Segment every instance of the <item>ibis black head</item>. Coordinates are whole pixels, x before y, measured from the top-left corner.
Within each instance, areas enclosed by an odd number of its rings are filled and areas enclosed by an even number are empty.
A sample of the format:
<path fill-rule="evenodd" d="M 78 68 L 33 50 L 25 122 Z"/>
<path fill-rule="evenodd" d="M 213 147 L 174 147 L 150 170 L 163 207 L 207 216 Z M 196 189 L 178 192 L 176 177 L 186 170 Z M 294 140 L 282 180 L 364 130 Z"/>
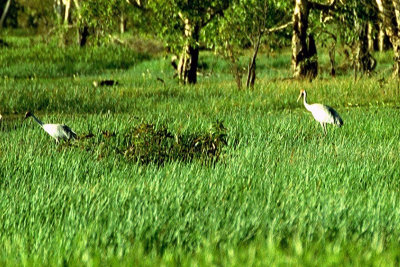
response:
<path fill-rule="evenodd" d="M 26 119 L 33 115 L 34 114 L 30 111 L 27 111 L 25 115 L 24 119 Z"/>

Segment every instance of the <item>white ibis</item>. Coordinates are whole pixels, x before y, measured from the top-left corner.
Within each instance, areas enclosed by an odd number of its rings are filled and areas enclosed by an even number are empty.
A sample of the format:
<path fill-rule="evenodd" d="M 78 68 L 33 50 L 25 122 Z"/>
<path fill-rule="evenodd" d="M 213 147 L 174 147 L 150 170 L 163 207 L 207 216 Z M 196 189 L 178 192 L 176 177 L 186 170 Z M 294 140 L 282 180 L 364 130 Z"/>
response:
<path fill-rule="evenodd" d="M 68 139 L 74 138 L 74 140 L 77 136 L 76 133 L 71 130 L 68 126 L 60 124 L 45 124 L 38 119 L 32 112 L 28 111 L 25 115 L 25 119 L 29 117 L 33 117 L 36 122 L 51 136 L 55 139 L 57 144 L 58 144 L 60 139 L 65 139 L 70 140 Z"/>
<path fill-rule="evenodd" d="M 336 126 L 340 127 L 343 125 L 343 121 L 339 114 L 331 107 L 326 105 L 316 103 L 314 104 L 308 104 L 307 101 L 307 94 L 305 90 L 301 90 L 298 98 L 297 103 L 302 96 L 304 97 L 303 99 L 304 105 L 307 110 L 311 112 L 315 120 L 320 123 L 323 129 L 325 135 L 327 134 L 326 125 L 327 123 L 336 125 Z"/>

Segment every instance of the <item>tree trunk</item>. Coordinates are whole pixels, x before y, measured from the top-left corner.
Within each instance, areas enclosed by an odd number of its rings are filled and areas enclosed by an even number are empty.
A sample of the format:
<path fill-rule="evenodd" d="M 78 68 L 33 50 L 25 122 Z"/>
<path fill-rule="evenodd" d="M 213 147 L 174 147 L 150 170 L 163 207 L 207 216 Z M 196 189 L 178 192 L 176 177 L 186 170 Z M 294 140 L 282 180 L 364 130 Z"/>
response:
<path fill-rule="evenodd" d="M 124 15 L 123 12 L 120 16 L 120 32 L 121 34 L 125 33 L 126 24 L 126 20 Z"/>
<path fill-rule="evenodd" d="M 312 35 L 307 35 L 308 23 L 308 19 L 310 7 L 309 6 L 308 0 L 296 0 L 296 3 L 293 18 L 293 26 L 292 49 L 292 65 L 294 73 L 294 78 L 303 78 L 307 77 L 311 79 L 316 77 L 318 70 L 318 64 L 316 56 L 317 53 L 314 39 Z"/>
<path fill-rule="evenodd" d="M 87 39 L 89 35 L 89 28 L 85 25 L 80 27 L 79 28 L 78 26 L 76 31 L 77 45 L 78 43 L 80 47 L 82 47 L 86 45 Z M 78 0 L 73 0 L 74 5 L 76 10 L 74 13 L 76 12 L 77 19 L 80 20 L 82 19 L 81 13 L 81 9 Z"/>
<path fill-rule="evenodd" d="M 330 4 L 320 4 L 320 3 L 307 0 L 295 0 L 295 7 L 293 15 L 292 57 L 292 66 L 295 78 L 306 78 L 312 79 L 316 77 L 318 72 L 318 63 L 316 45 L 313 37 L 311 34 L 307 34 L 308 24 L 308 18 L 310 9 L 314 9 L 327 12 L 334 8 L 336 0 L 332 0 Z"/>
<path fill-rule="evenodd" d="M 188 44 L 189 45 L 185 45 L 183 52 L 182 52 L 178 66 L 178 76 L 179 80 L 183 82 L 185 84 L 195 84 L 197 81 L 197 70 L 198 64 L 199 48 Z"/>
<path fill-rule="evenodd" d="M 253 56 L 249 63 L 248 69 L 248 73 L 247 77 L 246 86 L 248 88 L 253 88 L 254 86 L 255 81 L 256 77 L 256 63 L 254 55 Z"/>
<path fill-rule="evenodd" d="M 330 74 L 333 78 L 334 77 L 336 76 L 335 63 L 335 57 L 336 47 L 336 43 L 333 43 L 331 47 L 329 49 L 329 56 L 331 68 Z"/>
<path fill-rule="evenodd" d="M 306 71 L 307 71 L 305 76 L 311 79 L 315 78 L 317 76 L 318 72 L 318 61 L 316 44 L 312 34 L 308 34 L 307 51 L 308 58 L 307 56 L 308 63 L 306 60 Z"/>
<path fill-rule="evenodd" d="M 301 77 L 305 72 L 304 67 L 304 63 L 307 52 L 307 47 L 306 38 L 308 25 L 308 21 L 309 9 L 307 0 L 296 0 L 294 13 L 293 18 L 293 25 L 292 48 L 292 65 L 294 73 L 294 77 Z"/>
<path fill-rule="evenodd" d="M 195 84 L 197 81 L 197 74 L 199 51 L 198 43 L 199 39 L 200 29 L 199 25 L 194 25 L 187 19 L 185 19 L 185 35 L 186 43 L 183 48 L 180 58 L 178 66 L 178 76 L 179 80 L 185 84 Z"/>
<path fill-rule="evenodd" d="M 197 81 L 197 73 L 199 53 L 199 46 L 200 30 L 208 24 L 214 17 L 223 13 L 223 11 L 229 7 L 229 1 L 222 1 L 223 4 L 210 7 L 206 9 L 198 9 L 194 11 L 198 15 L 192 19 L 186 16 L 184 12 L 178 12 L 178 17 L 182 20 L 184 27 L 184 39 L 185 41 L 180 57 L 177 70 L 179 80 L 185 84 L 195 84 Z M 141 7 L 141 1 L 136 0 L 136 5 Z M 190 5 L 192 5 L 192 1 L 189 1 Z"/>
<path fill-rule="evenodd" d="M 376 61 L 369 52 L 369 28 L 368 23 L 364 23 L 356 25 L 358 28 L 358 40 L 355 51 L 355 57 L 354 55 L 355 60 L 354 65 L 355 63 L 355 70 L 356 72 L 360 72 L 363 74 L 369 74 L 375 69 L 376 65 Z M 356 74 L 355 72 L 355 76 L 356 78 Z"/>
<path fill-rule="evenodd" d="M 89 37 L 89 30 L 88 26 L 84 25 L 86 26 L 81 27 L 79 31 L 79 34 L 80 38 L 79 43 L 80 47 L 84 47 L 86 45 L 88 37 Z"/>
<path fill-rule="evenodd" d="M 77 33 L 78 43 L 80 47 L 82 47 L 86 46 L 88 39 L 89 36 L 92 32 L 93 34 L 93 27 L 88 28 L 90 27 L 86 24 L 81 25 L 83 26 L 77 27 Z M 82 18 L 80 5 L 79 4 L 78 0 L 73 0 L 74 5 L 75 5 L 77 16 L 79 20 Z M 72 0 L 68 0 L 66 1 L 70 1 Z"/>
<path fill-rule="evenodd" d="M 238 90 L 241 90 L 242 86 L 241 80 L 242 76 L 240 69 L 236 60 L 237 58 L 235 55 L 234 50 L 230 44 L 228 43 L 230 42 L 226 42 L 226 48 L 228 52 L 228 58 L 231 63 L 231 68 L 232 66 L 233 73 Z"/>
<path fill-rule="evenodd" d="M 367 33 L 368 47 L 368 51 L 373 52 L 374 50 L 374 39 L 375 41 L 374 34 L 374 27 L 372 23 L 373 22 L 368 22 L 367 26 L 368 28 Z"/>
<path fill-rule="evenodd" d="M 380 19 L 381 17 L 383 27 L 392 44 L 393 48 L 394 56 L 394 61 L 393 76 L 399 78 L 400 78 L 400 5 L 399 0 L 376 0 L 377 5 L 380 13 Z"/>
<path fill-rule="evenodd" d="M 394 31 L 394 35 L 392 43 L 394 52 L 394 70 L 393 75 L 398 78 L 400 78 L 400 1 L 398 0 L 392 0 L 392 2 L 394 9 L 396 21 L 396 26 Z"/>
<path fill-rule="evenodd" d="M 64 21 L 63 20 L 64 26 L 67 26 L 68 24 L 69 14 L 70 8 L 70 4 L 71 4 L 70 0 L 63 0 L 63 2 L 65 6 Z"/>
<path fill-rule="evenodd" d="M 379 14 L 378 12 L 379 21 L 378 28 L 379 26 L 378 41 L 378 50 L 381 52 L 387 50 L 391 45 L 389 38 L 386 32 L 387 24 L 389 23 L 390 25 L 391 21 L 388 21 L 388 14 L 385 15 L 384 10 L 384 8 L 382 0 L 376 0 L 377 6 L 378 6 Z"/>
<path fill-rule="evenodd" d="M 394 58 L 394 70 L 393 75 L 398 78 L 400 78 L 400 48 L 399 37 L 397 40 L 397 44 L 395 45 L 396 49 L 397 50 L 394 50 L 395 57 Z"/>
<path fill-rule="evenodd" d="M 248 70 L 248 74 L 246 83 L 246 87 L 249 88 L 253 88 L 255 83 L 256 75 L 256 60 L 260 44 L 261 40 L 262 33 L 261 29 L 258 34 L 258 38 L 256 43 L 254 44 L 254 48 L 253 55 L 249 63 Z"/>
<path fill-rule="evenodd" d="M 378 51 L 382 52 L 385 51 L 390 48 L 391 45 L 388 37 L 385 32 L 385 28 L 382 22 L 379 22 L 378 37 Z"/>
<path fill-rule="evenodd" d="M 2 15 L 0 19 L 0 30 L 3 26 L 3 24 L 5 19 L 11 3 L 11 0 L 8 0 L 5 5 Z"/>
<path fill-rule="evenodd" d="M 62 23 L 62 15 L 63 11 L 62 0 L 55 0 L 54 3 L 54 10 L 57 20 L 57 22 L 60 26 Z"/>

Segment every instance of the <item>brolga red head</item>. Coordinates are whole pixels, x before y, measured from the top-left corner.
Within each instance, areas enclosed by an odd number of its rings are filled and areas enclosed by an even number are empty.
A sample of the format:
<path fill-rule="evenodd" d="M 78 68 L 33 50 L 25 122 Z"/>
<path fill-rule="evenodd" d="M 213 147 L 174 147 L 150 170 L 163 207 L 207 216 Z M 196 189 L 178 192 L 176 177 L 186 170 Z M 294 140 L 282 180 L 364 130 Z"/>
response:
<path fill-rule="evenodd" d="M 299 96 L 297 100 L 297 103 L 301 98 L 301 97 L 306 95 L 306 92 L 303 88 L 301 91 L 300 89 L 300 93 Z"/>

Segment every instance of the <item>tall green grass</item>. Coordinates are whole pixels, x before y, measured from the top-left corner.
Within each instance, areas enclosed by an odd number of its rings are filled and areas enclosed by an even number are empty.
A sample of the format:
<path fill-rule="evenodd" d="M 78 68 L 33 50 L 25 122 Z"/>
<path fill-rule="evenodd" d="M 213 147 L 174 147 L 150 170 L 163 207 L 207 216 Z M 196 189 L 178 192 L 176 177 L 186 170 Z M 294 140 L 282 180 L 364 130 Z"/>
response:
<path fill-rule="evenodd" d="M 355 82 L 351 74 L 333 79 L 318 79 L 312 83 L 286 80 L 280 80 L 280 74 L 269 72 L 270 65 L 285 73 L 287 53 L 270 58 L 261 57 L 260 77 L 254 90 L 238 91 L 224 64 L 207 54 L 201 56 L 208 66 L 201 71 L 212 73 L 200 77 L 197 86 L 181 86 L 173 79 L 168 60 L 160 58 L 149 61 L 133 61 L 131 68 L 98 74 L 82 72 L 78 75 L 58 75 L 58 71 L 49 77 L 18 78 L 15 70 L 0 79 L 0 111 L 4 116 L 0 131 L 0 263 L 7 266 L 68 265 L 76 266 L 121 265 L 230 265 L 234 266 L 253 265 L 398 265 L 400 226 L 399 164 L 398 83 L 392 80 L 378 81 L 381 77 L 364 78 Z M 118 142 L 124 142 L 124 135 L 143 123 L 152 123 L 157 130 L 165 126 L 175 137 L 207 132 L 217 119 L 226 126 L 226 144 L 216 164 L 203 164 L 199 161 L 186 162 L 172 158 L 163 164 L 143 164 L 105 151 L 115 149 L 101 137 L 103 132 L 115 133 Z M 23 112 L 30 108 L 45 122 L 64 122 L 82 136 L 92 133 L 98 142 L 92 142 L 89 150 L 82 139 L 58 145 L 32 120 L 23 120 Z M 296 99 L 301 88 L 308 89 L 309 101 L 325 103 L 336 108 L 344 120 L 343 128 L 328 127 L 328 136 L 323 135 L 321 127 Z M 120 84 L 113 87 L 93 87 L 92 81 L 112 77 Z M 165 83 L 156 80 L 161 77 Z"/>
<path fill-rule="evenodd" d="M 86 47 L 68 46 L 61 48 L 52 42 L 48 43 L 43 43 L 37 37 L 11 38 L 4 38 L 8 45 L 7 47 L 3 47 L 0 56 L 1 67 L 0 72 L 0 76 L 12 79 L 18 78 L 23 79 L 48 78 L 46 79 L 69 77 L 79 75 L 97 74 L 98 75 L 106 71 L 122 69 L 126 69 L 144 60 L 151 59 L 150 55 L 138 53 L 131 49 L 112 45 L 96 47 Z"/>

